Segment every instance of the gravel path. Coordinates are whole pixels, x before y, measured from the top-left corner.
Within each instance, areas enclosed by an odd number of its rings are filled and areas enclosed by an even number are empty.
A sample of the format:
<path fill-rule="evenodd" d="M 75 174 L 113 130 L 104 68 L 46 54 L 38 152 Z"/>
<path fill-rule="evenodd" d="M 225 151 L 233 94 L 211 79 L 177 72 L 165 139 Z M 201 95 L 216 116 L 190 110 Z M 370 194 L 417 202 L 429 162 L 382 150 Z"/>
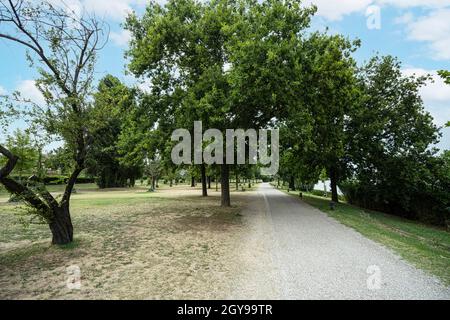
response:
<path fill-rule="evenodd" d="M 450 299 L 450 288 L 445 287 L 436 279 L 415 268 L 384 247 L 364 237 L 355 231 L 339 223 L 320 211 L 291 196 L 285 194 L 273 188 L 268 184 L 262 184 L 258 192 L 254 197 L 247 211 L 243 213 L 250 230 L 241 241 L 239 253 L 241 263 L 240 276 L 236 281 L 231 298 L 241 299 Z"/>

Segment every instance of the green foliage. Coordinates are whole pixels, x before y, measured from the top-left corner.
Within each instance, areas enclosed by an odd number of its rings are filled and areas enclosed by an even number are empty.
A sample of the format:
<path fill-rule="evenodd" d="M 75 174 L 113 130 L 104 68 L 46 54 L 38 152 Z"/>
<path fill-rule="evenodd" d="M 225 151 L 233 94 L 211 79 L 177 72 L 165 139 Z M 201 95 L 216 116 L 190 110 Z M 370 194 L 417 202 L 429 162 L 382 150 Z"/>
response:
<path fill-rule="evenodd" d="M 28 131 L 23 131 L 17 128 L 12 135 L 7 137 L 6 142 L 6 147 L 14 154 L 19 158 L 15 167 L 12 174 L 17 174 L 20 180 L 22 179 L 24 174 L 30 174 L 37 173 L 38 151 L 36 147 L 33 143 L 30 135 Z M 2 157 L 0 164 L 1 165 L 5 163 L 6 159 Z"/>
<path fill-rule="evenodd" d="M 49 169 L 57 172 L 63 174 L 68 174 L 73 169 L 73 165 L 72 152 L 65 146 L 53 150 L 46 154 L 44 162 L 45 167 Z"/>
<path fill-rule="evenodd" d="M 314 184 L 319 178 L 324 169 L 329 177 L 337 183 L 346 176 L 345 164 L 346 160 L 345 143 L 347 134 L 346 129 L 346 122 L 353 112 L 360 95 L 356 79 L 356 65 L 351 55 L 360 43 L 350 41 L 338 35 L 332 36 L 322 33 L 313 33 L 303 41 L 302 45 L 297 52 L 298 64 L 301 60 L 301 68 L 291 80 L 298 84 L 298 88 L 293 99 L 287 104 L 288 116 L 281 119 L 281 138 L 282 148 L 280 176 L 285 180 L 289 181 L 292 176 L 299 178 L 302 184 Z"/>
<path fill-rule="evenodd" d="M 141 167 L 134 165 L 127 165 L 120 162 L 120 155 L 117 143 L 123 127 L 124 119 L 124 115 L 135 109 L 135 92 L 123 84 L 116 78 L 110 75 L 106 75 L 99 83 L 97 92 L 94 95 L 95 100 L 94 107 L 91 112 L 96 121 L 93 125 L 92 136 L 93 140 L 87 161 L 87 174 L 97 177 L 97 183 L 100 188 L 123 187 L 133 185 L 135 180 L 141 175 Z"/>
<path fill-rule="evenodd" d="M 417 218 L 444 225 L 447 215 L 443 209 L 449 205 L 448 198 L 440 190 L 446 190 L 448 178 L 437 170 L 441 161 L 434 156 L 435 151 L 429 147 L 437 142 L 440 135 L 429 113 L 425 111 L 418 89 L 427 81 L 429 77 L 404 77 L 401 72 L 401 64 L 390 56 L 381 58 L 375 57 L 361 70 L 360 77 L 361 89 L 363 93 L 360 106 L 355 111 L 348 124 L 348 133 L 347 152 L 349 156 L 348 167 L 353 173 L 351 180 L 342 184 L 342 188 L 350 202 L 361 206 L 411 218 Z"/>
<path fill-rule="evenodd" d="M 443 78 L 445 83 L 450 85 L 450 71 L 445 70 L 442 70 L 438 71 L 438 74 Z"/>
<path fill-rule="evenodd" d="M 169 134 L 176 128 L 185 128 L 192 131 L 194 121 L 201 120 L 205 128 L 215 128 L 222 130 L 229 128 L 260 128 L 272 125 L 273 120 L 288 114 L 285 106 L 298 100 L 300 62 L 298 53 L 301 49 L 303 32 L 309 25 L 311 16 L 316 9 L 302 7 L 298 1 L 284 1 L 274 0 L 258 2 L 249 0 L 239 1 L 224 0 L 200 2 L 191 0 L 177 1 L 171 0 L 163 6 L 153 2 L 149 4 L 143 17 L 129 16 L 125 26 L 132 34 L 131 47 L 126 53 L 130 59 L 129 70 L 136 75 L 150 78 L 152 91 L 143 101 L 142 109 L 137 113 L 151 115 L 144 122 L 141 117 L 135 117 L 126 133 L 122 136 L 120 145 L 124 147 L 139 146 L 140 153 L 133 149 L 126 152 L 128 158 L 135 159 L 161 157 L 167 174 L 174 173 L 168 158 L 173 143 L 169 142 Z M 249 177 L 257 174 L 244 167 L 237 169 Z"/>

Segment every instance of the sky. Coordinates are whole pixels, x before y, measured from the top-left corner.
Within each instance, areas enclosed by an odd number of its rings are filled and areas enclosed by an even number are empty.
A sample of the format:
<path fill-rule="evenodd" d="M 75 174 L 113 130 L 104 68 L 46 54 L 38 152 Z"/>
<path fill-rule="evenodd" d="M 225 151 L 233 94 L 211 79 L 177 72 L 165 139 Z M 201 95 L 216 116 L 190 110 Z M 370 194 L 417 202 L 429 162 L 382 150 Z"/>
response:
<path fill-rule="evenodd" d="M 436 125 L 441 126 L 450 120 L 450 86 L 445 84 L 435 71 L 443 69 L 450 70 L 450 0 L 303 0 L 304 5 L 314 4 L 318 7 L 318 11 L 312 22 L 311 30 L 323 30 L 328 27 L 330 33 L 340 33 L 352 39 L 361 39 L 362 45 L 354 56 L 358 63 L 362 64 L 376 54 L 397 56 L 402 63 L 404 75 L 417 75 L 432 74 L 434 81 L 420 90 L 426 109 L 434 118 Z M 64 0 L 65 4 L 75 11 L 85 10 L 105 20 L 110 26 L 110 41 L 100 54 L 95 76 L 99 79 L 106 74 L 113 74 L 129 84 L 137 81 L 125 75 L 126 63 L 124 55 L 130 35 L 121 26 L 128 13 L 134 11 L 141 14 L 145 8 L 146 0 Z M 42 97 L 34 85 L 36 73 L 25 60 L 25 51 L 17 45 L 5 40 L 0 40 L 0 95 L 20 91 L 24 97 L 32 99 L 37 102 L 42 101 Z M 450 149 L 450 127 L 442 130 L 443 136 L 438 146 L 441 149 Z M 19 127 L 25 125 L 19 121 L 15 126 Z M 164 0 L 157 0 L 163 4 Z M 62 0 L 50 0 L 56 2 Z"/>

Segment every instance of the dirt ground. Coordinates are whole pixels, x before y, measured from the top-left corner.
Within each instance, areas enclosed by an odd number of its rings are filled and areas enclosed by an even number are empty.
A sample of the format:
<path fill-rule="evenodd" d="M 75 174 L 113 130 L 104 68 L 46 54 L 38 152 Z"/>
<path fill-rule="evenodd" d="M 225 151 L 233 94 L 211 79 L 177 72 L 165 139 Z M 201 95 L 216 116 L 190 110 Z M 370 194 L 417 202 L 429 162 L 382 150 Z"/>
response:
<path fill-rule="evenodd" d="M 50 234 L 46 226 L 31 226 L 25 229 L 17 220 L 13 206 L 4 202 L 0 204 L 0 299 L 219 299 L 229 297 L 239 265 L 237 253 L 245 233 L 245 224 L 239 213 L 252 195 L 252 191 L 232 193 L 233 208 L 221 209 L 219 194 L 211 190 L 209 198 L 201 198 L 199 190 L 180 186 L 172 188 L 163 188 L 154 194 L 140 190 L 110 190 L 102 192 L 93 190 L 81 191 L 74 195 L 72 203 L 72 212 L 75 231 L 75 240 L 73 244 L 65 247 L 50 246 Z M 74 289 L 72 283 L 81 285 L 79 289 Z M 79 270 L 80 282 L 77 275 L 73 270 Z"/>

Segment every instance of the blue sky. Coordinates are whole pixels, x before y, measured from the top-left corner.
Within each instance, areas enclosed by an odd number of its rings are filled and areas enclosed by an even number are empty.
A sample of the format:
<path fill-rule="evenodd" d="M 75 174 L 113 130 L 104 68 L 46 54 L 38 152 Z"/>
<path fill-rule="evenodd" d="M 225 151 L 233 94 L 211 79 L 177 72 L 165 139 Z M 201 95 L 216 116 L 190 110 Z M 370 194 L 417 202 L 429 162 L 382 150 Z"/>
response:
<path fill-rule="evenodd" d="M 433 116 L 438 126 L 450 120 L 450 86 L 446 85 L 436 74 L 436 70 L 445 69 L 450 70 L 450 0 L 305 0 L 304 4 L 315 3 L 318 7 L 318 14 L 314 17 L 312 29 L 322 29 L 328 26 L 331 33 L 340 33 L 352 38 L 362 39 L 362 46 L 355 55 L 358 62 L 363 63 L 376 53 L 395 55 L 402 61 L 405 75 L 430 73 L 436 81 L 421 89 L 421 94 L 427 109 Z M 146 0 L 64 0 L 65 4 L 76 11 L 83 9 L 104 18 L 109 24 L 111 29 L 110 41 L 101 53 L 97 67 L 97 77 L 100 78 L 109 73 L 119 77 L 130 84 L 137 81 L 124 75 L 125 63 L 123 55 L 129 36 L 121 27 L 124 18 L 131 9 L 141 13 L 145 7 Z M 24 51 L 16 45 L 0 39 L 0 95 L 18 90 L 25 96 L 38 101 L 42 99 L 33 82 L 36 74 L 25 61 Z M 440 149 L 450 149 L 450 127 L 443 130 L 444 137 L 439 145 Z M 20 122 L 14 126 L 23 126 Z M 56 3 L 61 0 L 51 0 Z"/>

